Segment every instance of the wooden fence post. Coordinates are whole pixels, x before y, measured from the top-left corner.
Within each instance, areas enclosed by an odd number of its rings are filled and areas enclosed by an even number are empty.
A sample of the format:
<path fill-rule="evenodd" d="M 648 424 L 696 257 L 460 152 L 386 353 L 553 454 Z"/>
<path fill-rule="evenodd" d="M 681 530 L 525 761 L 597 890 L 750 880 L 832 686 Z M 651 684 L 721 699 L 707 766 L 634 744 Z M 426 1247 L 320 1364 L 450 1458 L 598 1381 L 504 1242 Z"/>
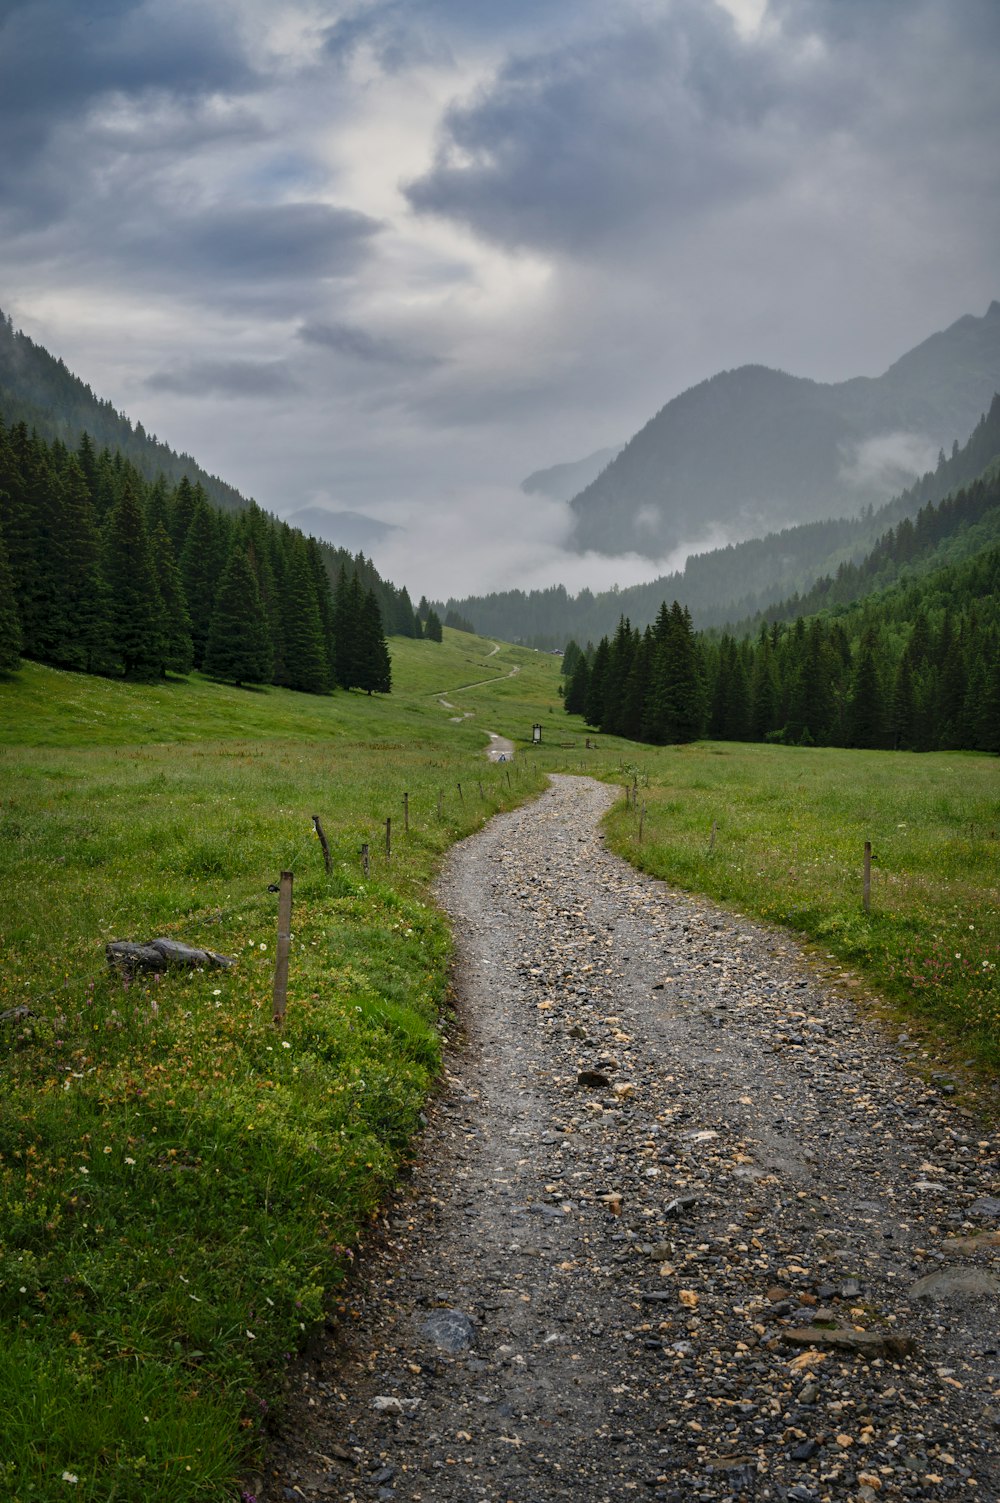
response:
<path fill-rule="evenodd" d="M 319 839 L 323 853 L 326 874 L 330 876 L 332 864 L 330 852 L 327 839 L 323 830 L 319 816 L 314 814 L 312 817 L 316 833 Z"/>
<path fill-rule="evenodd" d="M 480 796 L 481 800 L 485 800 L 485 795 L 481 778 L 478 782 Z"/>
<path fill-rule="evenodd" d="M 864 847 L 863 897 L 863 907 L 866 914 L 870 913 L 871 881 L 871 855 L 872 849 L 870 840 L 866 840 Z"/>
<path fill-rule="evenodd" d="M 709 854 L 714 851 L 717 829 L 717 821 L 713 820 L 711 830 L 709 846 Z"/>
<path fill-rule="evenodd" d="M 457 786 L 461 802 L 464 806 L 464 796 L 461 783 L 459 782 Z"/>
<path fill-rule="evenodd" d="M 273 1024 L 280 1029 L 283 1025 L 286 1009 L 291 924 L 293 872 L 283 871 L 280 876 L 278 912 L 278 929 L 277 952 L 273 986 Z"/>
<path fill-rule="evenodd" d="M 369 844 L 366 842 L 361 845 L 361 852 L 362 866 L 365 877 L 368 878 L 370 874 L 370 857 Z"/>
<path fill-rule="evenodd" d="M 509 790 L 511 787 L 511 781 L 510 772 L 509 768 L 505 769 L 506 773 L 506 777 Z"/>

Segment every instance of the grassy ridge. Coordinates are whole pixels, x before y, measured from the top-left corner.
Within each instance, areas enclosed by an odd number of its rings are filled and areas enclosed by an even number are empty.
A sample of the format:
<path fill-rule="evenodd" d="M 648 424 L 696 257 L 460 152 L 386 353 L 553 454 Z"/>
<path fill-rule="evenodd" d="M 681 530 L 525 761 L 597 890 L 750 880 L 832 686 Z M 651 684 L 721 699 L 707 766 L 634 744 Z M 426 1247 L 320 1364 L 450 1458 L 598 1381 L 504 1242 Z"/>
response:
<path fill-rule="evenodd" d="M 705 743 L 651 752 L 631 747 L 633 771 L 643 779 L 637 799 L 647 807 L 640 844 L 637 812 L 620 805 L 610 819 L 611 844 L 640 867 L 683 887 L 709 894 L 760 918 L 793 928 L 863 975 L 904 1012 L 933 1026 L 968 1059 L 993 1074 L 1000 1068 L 1000 808 L 997 759 L 966 753 L 911 754 Z M 870 912 L 861 905 L 864 841 L 872 841 L 873 865 Z"/>
<path fill-rule="evenodd" d="M 443 850 L 489 815 L 542 787 L 540 771 L 489 765 L 475 717 L 454 723 L 434 692 L 517 669 L 528 702 L 552 695 L 552 661 L 449 634 L 448 644 L 394 644 L 399 694 L 387 702 L 350 694 L 319 701 L 274 690 L 256 695 L 198 682 L 132 688 L 31 667 L 2 688 L 5 749 L 0 752 L 0 873 L 5 891 L 0 1010 L 26 1004 L 34 1015 L 0 1027 L 5 1089 L 0 1104 L 0 1317 L 7 1336 L 0 1357 L 0 1410 L 4 1415 L 0 1492 L 10 1498 L 214 1500 L 229 1495 L 279 1390 L 283 1367 L 328 1303 L 367 1219 L 397 1172 L 437 1065 L 450 943 L 427 889 Z M 164 933 L 237 957 L 232 972 L 177 973 L 124 985 L 103 964 L 104 941 Z M 288 1023 L 279 1036 L 270 1022 L 276 898 L 267 889 L 284 866 L 296 871 Z M 514 701 L 492 730 L 529 730 L 534 707 Z M 328 879 L 309 816 L 321 814 L 334 856 Z M 371 844 L 371 878 L 359 868 L 361 841 Z M 385 860 L 384 818 L 393 822 L 392 862 Z M 410 833 L 403 833 L 403 793 L 409 793 Z"/>
<path fill-rule="evenodd" d="M 638 782 L 645 827 L 622 801 L 608 821 L 612 844 L 645 869 L 801 931 L 942 1027 L 988 1070 L 998 1063 L 997 761 L 968 754 L 903 755 L 736 745 L 653 749 L 602 738 L 599 750 L 584 751 L 584 727 L 560 713 L 554 659 L 446 631 L 444 644 L 393 641 L 395 691 L 391 699 L 241 691 L 201 682 L 130 687 L 29 666 L 0 688 L 0 1010 L 26 1004 L 34 1016 L 0 1026 L 0 1413 L 0 1495 L 14 1499 L 214 1500 L 231 1497 L 280 1392 L 285 1365 L 332 1298 L 365 1224 L 399 1168 L 438 1063 L 450 941 L 429 893 L 443 851 L 493 813 L 539 791 L 550 768 Z M 125 986 L 103 964 L 104 941 L 164 933 L 236 956 L 234 971 L 178 974 Z M 267 889 L 284 866 L 296 872 L 288 1023 L 279 1035 L 270 1022 L 276 898 Z M 488 729 L 523 742 L 513 767 L 490 765 L 482 754 Z M 860 911 L 861 849 L 867 837 L 876 847 L 872 913 Z M 321 814 L 334 856 L 328 879 L 309 818 Z M 385 818 L 393 819 L 393 859 L 384 859 Z M 535 721 L 543 725 L 542 747 L 523 746 Z M 361 841 L 371 844 L 369 880 L 358 863 Z M 409 793 L 411 832 L 403 834 L 403 793 Z"/>

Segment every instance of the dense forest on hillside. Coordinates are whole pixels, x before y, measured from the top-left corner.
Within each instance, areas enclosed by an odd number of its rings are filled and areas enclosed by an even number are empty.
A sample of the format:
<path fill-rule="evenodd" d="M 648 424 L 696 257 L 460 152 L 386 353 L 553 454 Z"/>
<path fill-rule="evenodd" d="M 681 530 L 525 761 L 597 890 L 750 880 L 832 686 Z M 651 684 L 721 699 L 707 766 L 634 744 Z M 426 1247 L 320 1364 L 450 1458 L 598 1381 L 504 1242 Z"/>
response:
<path fill-rule="evenodd" d="M 22 422 L 45 440 L 59 442 L 76 449 L 85 432 L 98 450 L 106 448 L 128 460 L 145 480 L 154 481 L 160 474 L 175 484 L 185 477 L 193 484 L 200 484 L 208 500 L 227 511 L 241 510 L 249 503 L 235 488 L 201 468 L 189 454 L 179 454 L 106 401 L 97 397 L 89 386 L 67 369 L 66 365 L 13 326 L 11 319 L 0 310 L 0 409 L 9 427 Z"/>
<path fill-rule="evenodd" d="M 586 589 L 571 597 L 562 586 L 527 592 L 516 590 L 447 601 L 440 611 L 453 611 L 474 622 L 478 631 L 546 650 L 563 646 L 570 637 L 581 642 L 612 633 L 622 613 L 642 628 L 653 622 L 663 599 L 677 598 L 687 607 L 697 628 L 721 627 L 762 614 L 773 604 L 809 590 L 819 578 L 836 575 L 842 564 L 860 564 L 890 527 L 974 480 L 1000 455 L 1000 396 L 996 396 L 963 447 L 956 444 L 947 458 L 942 451 L 935 469 L 880 509 L 852 517 L 809 523 L 690 557 L 683 570 L 637 586 L 594 593 Z"/>
<path fill-rule="evenodd" d="M 910 750 L 967 749 L 1000 752 L 1000 546 L 992 546 L 965 560 L 898 583 L 843 610 L 761 625 L 756 635 L 696 633 L 685 608 L 663 604 L 654 625 L 641 632 L 622 617 L 614 637 L 603 637 L 596 649 L 582 650 L 574 643 L 567 649 L 565 707 L 602 731 L 654 743 L 686 742 L 700 737 Z"/>
<path fill-rule="evenodd" d="M 57 440 L 47 443 L 21 421 L 7 428 L 0 416 L 0 668 L 11 669 L 21 654 L 60 667 L 143 679 L 198 668 L 215 677 L 241 683 L 273 683 L 320 694 L 336 686 L 388 693 L 392 676 L 385 634 L 422 635 L 421 623 L 406 593 L 380 579 L 370 562 L 317 542 L 251 504 L 234 514 L 211 504 L 202 486 L 184 476 L 173 487 L 162 474 L 150 483 L 120 451 L 98 450 L 86 433 L 74 450 Z"/>

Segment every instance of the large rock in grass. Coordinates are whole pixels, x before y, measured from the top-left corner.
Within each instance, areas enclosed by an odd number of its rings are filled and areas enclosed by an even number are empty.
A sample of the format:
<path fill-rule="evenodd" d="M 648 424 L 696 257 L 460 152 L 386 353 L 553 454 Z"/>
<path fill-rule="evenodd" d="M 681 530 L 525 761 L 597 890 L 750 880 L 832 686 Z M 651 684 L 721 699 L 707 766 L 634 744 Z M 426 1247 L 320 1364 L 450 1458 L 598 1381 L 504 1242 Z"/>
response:
<path fill-rule="evenodd" d="M 236 964 L 234 959 L 209 950 L 196 948 L 165 938 L 159 938 L 143 944 L 127 941 L 110 942 L 105 948 L 109 964 L 116 965 L 124 972 L 131 974 L 139 969 L 159 973 L 171 967 L 204 968 L 227 968 Z"/>

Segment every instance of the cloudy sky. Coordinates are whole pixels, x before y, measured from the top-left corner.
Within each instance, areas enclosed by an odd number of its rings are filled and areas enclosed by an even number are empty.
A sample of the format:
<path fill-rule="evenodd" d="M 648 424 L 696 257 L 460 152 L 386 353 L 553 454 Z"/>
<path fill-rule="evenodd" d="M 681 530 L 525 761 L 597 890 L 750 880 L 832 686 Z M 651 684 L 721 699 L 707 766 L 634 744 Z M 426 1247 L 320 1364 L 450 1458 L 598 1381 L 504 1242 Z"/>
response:
<path fill-rule="evenodd" d="M 754 360 L 826 381 L 879 372 L 919 340 L 1000 296 L 1000 5 L 990 0 L 282 0 L 0 0 L 0 308 L 118 407 L 282 516 L 312 504 L 363 512 L 399 528 L 374 556 L 388 577 L 433 596 L 520 584 L 623 585 L 654 573 L 647 561 L 579 559 L 565 554 L 566 508 L 521 496 L 516 483 L 531 471 L 626 439 L 676 393 L 719 370 Z"/>

